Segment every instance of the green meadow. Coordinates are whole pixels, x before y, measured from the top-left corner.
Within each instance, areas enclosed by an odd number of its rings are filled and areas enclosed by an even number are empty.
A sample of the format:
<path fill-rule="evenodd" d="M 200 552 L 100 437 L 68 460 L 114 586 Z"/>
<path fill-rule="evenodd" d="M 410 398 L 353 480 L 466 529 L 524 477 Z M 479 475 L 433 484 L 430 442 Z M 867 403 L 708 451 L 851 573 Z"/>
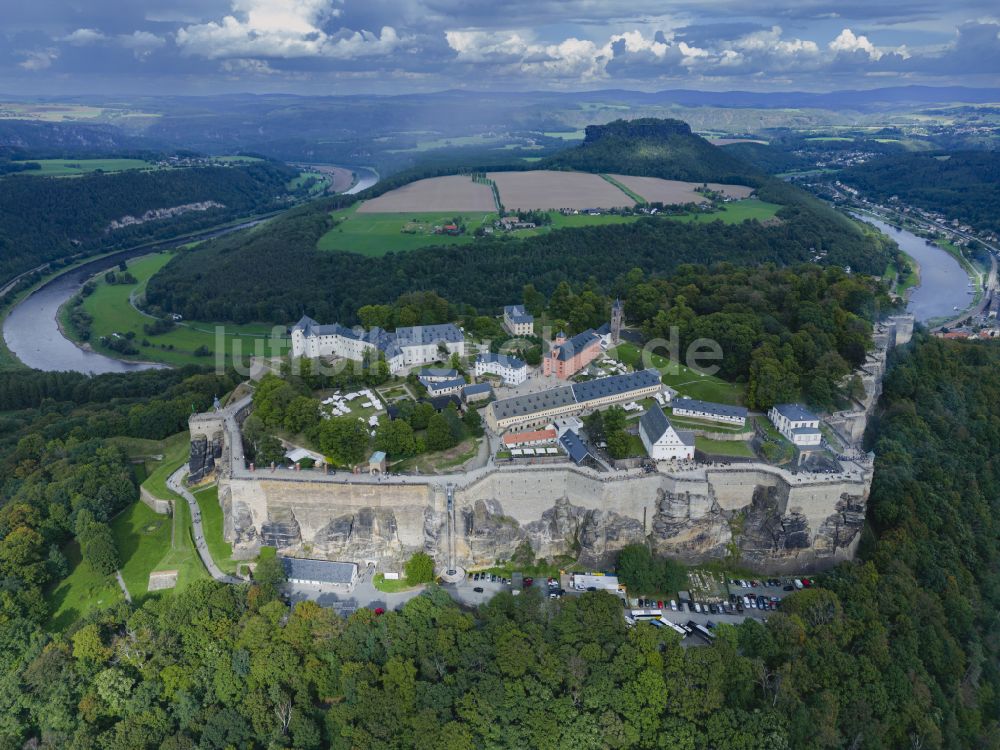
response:
<path fill-rule="evenodd" d="M 139 169 L 152 169 L 157 167 L 154 163 L 139 159 L 109 159 L 53 159 L 29 160 L 41 165 L 41 170 L 29 170 L 18 174 L 41 176 L 66 176 L 79 175 L 100 170 L 106 172 L 116 172 Z"/>
<path fill-rule="evenodd" d="M 679 391 L 681 395 L 701 400 L 737 405 L 742 404 L 745 388 L 742 384 L 731 383 L 711 375 L 703 375 L 685 365 L 674 362 L 660 354 L 650 353 L 648 362 L 643 363 L 641 350 L 635 345 L 630 343 L 623 343 L 609 352 L 609 356 L 638 370 L 649 365 L 661 371 L 663 383 Z"/>
<path fill-rule="evenodd" d="M 704 223 L 719 221 L 728 224 L 735 224 L 754 219 L 761 221 L 775 217 L 777 212 L 783 206 L 751 198 L 744 200 L 723 204 L 720 211 L 709 213 L 694 213 L 668 217 L 674 220 Z"/>
<path fill-rule="evenodd" d="M 259 346 L 263 354 L 285 352 L 289 344 L 283 333 L 280 338 L 271 338 L 273 326 L 266 324 L 228 325 L 222 326 L 209 322 L 181 321 L 170 331 L 156 335 L 145 334 L 143 326 L 154 323 L 153 319 L 139 312 L 129 301 L 134 298 L 140 298 L 149 279 L 172 258 L 172 253 L 165 252 L 143 256 L 128 262 L 127 270 L 137 279 L 135 284 L 107 284 L 102 273 L 94 278 L 97 289 L 83 300 L 83 309 L 93 318 L 89 345 L 96 350 L 118 358 L 161 362 L 174 365 L 211 363 L 219 345 L 217 339 L 219 335 L 227 355 L 237 351 L 243 356 L 254 353 Z M 100 343 L 101 337 L 111 337 L 115 334 L 124 335 L 130 331 L 135 334 L 132 343 L 139 350 L 139 354 L 123 357 Z M 79 334 L 68 324 L 70 308 L 67 304 L 60 312 L 63 327 L 71 337 L 80 340 Z M 202 347 L 208 350 L 208 356 L 195 354 Z"/>
<path fill-rule="evenodd" d="M 317 249 L 327 251 L 342 251 L 353 252 L 372 257 L 380 257 L 391 252 L 404 252 L 422 247 L 467 244 L 475 240 L 472 234 L 479 225 L 491 225 L 497 216 L 494 212 L 368 213 L 357 213 L 357 205 L 332 213 L 339 223 L 318 240 Z M 432 233 L 433 226 L 449 224 L 457 216 L 462 216 L 467 228 L 466 234 L 455 236 Z M 404 232 L 408 227 L 412 232 Z"/>

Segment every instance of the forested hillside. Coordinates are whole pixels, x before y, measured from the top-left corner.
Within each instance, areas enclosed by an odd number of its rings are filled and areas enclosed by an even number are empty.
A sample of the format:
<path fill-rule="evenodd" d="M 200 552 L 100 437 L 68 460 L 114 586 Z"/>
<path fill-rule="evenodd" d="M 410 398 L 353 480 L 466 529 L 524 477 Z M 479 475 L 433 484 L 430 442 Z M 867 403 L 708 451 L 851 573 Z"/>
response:
<path fill-rule="evenodd" d="M 201 581 L 176 594 L 150 597 L 139 609 L 121 605 L 84 616 L 63 633 L 47 634 L 38 629 L 46 607 L 37 590 L 66 569 L 53 549 L 81 523 L 97 553 L 101 520 L 135 494 L 120 452 L 103 447 L 90 425 L 107 424 L 100 405 L 49 405 L 17 413 L 18 426 L 0 446 L 4 480 L 0 520 L 0 569 L 5 581 L 0 623 L 0 746 L 12 748 L 273 748 L 681 748 L 685 750 L 1000 748 L 1000 474 L 995 447 L 1000 439 L 1000 350 L 995 345 L 946 343 L 918 335 L 912 348 L 899 354 L 885 384 L 880 418 L 870 437 L 878 458 L 861 558 L 824 575 L 812 589 L 791 594 L 765 625 L 751 619 L 736 627 L 720 625 L 714 646 L 682 648 L 673 632 L 642 625 L 627 630 L 618 599 L 598 592 L 551 601 L 530 590 L 515 598 L 503 593 L 477 610 L 463 610 L 438 588 L 381 617 L 363 609 L 346 619 L 308 602 L 287 611 L 270 579 L 238 588 Z M 169 397 L 207 397 L 221 382 L 176 380 L 159 373 L 123 377 L 160 380 Z M 60 422 L 76 408 L 83 413 L 68 428 Z"/>
<path fill-rule="evenodd" d="M 896 195 L 903 203 L 942 213 L 950 219 L 957 219 L 978 229 L 1000 232 L 1000 153 L 993 151 L 967 151 L 933 155 L 910 153 L 885 157 L 843 170 L 839 176 L 842 181 L 863 191 L 865 195 L 882 203 Z"/>
<path fill-rule="evenodd" d="M 109 174 L 94 173 L 71 178 L 42 178 L 32 175 L 9 175 L 0 179 L 0 281 L 43 263 L 71 255 L 94 253 L 213 225 L 245 214 L 284 206 L 285 185 L 296 171 L 277 163 L 259 162 L 240 166 L 131 171 Z M 224 207 L 190 212 L 168 219 L 155 220 L 109 231 L 110 223 L 125 216 L 140 216 L 150 209 L 168 208 L 213 200 Z"/>
<path fill-rule="evenodd" d="M 317 252 L 316 241 L 333 226 L 328 212 L 350 200 L 349 195 L 314 203 L 252 233 L 222 238 L 179 256 L 150 281 L 146 300 L 168 311 L 203 320 L 291 322 L 305 313 L 319 320 L 356 321 L 355 312 L 361 305 L 386 303 L 409 291 L 434 290 L 450 301 L 489 313 L 519 297 L 524 284 L 533 283 L 543 294 L 550 294 L 560 282 L 581 283 L 591 278 L 604 287 L 630 267 L 665 276 L 682 263 L 796 264 L 820 257 L 822 262 L 880 275 L 894 252 L 879 234 L 864 229 L 798 189 L 763 175 L 693 134 L 682 121 L 646 119 L 588 128 L 586 142 L 543 163 L 547 167 L 737 182 L 755 186 L 761 198 L 782 204 L 777 227 L 750 221 L 737 225 L 686 223 L 653 217 L 632 223 L 559 230 L 531 238 L 484 237 L 471 246 L 431 247 L 376 258 L 341 252 Z M 413 172 L 379 184 L 365 195 L 375 195 L 415 176 Z"/>

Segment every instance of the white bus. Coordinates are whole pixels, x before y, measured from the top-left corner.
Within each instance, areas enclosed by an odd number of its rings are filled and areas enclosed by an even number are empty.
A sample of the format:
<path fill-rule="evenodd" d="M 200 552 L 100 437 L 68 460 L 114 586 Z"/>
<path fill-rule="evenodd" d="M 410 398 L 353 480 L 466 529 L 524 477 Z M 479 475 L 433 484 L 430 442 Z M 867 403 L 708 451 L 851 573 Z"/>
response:
<path fill-rule="evenodd" d="M 665 617 L 661 617 L 659 621 L 679 634 L 683 639 L 688 634 L 686 630 L 681 626 L 669 620 Z"/>
<path fill-rule="evenodd" d="M 637 620 L 642 619 L 651 619 L 660 618 L 663 614 L 661 609 L 657 609 L 633 609 L 629 612 L 633 618 Z"/>

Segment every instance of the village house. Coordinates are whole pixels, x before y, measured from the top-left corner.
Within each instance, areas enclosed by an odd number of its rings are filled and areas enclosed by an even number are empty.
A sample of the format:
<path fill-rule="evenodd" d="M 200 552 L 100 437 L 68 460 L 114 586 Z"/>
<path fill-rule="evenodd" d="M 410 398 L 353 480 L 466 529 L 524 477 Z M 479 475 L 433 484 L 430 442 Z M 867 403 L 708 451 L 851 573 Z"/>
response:
<path fill-rule="evenodd" d="M 602 337 L 592 329 L 588 329 L 568 340 L 564 332 L 559 332 L 554 340 L 550 349 L 543 359 L 543 375 L 554 375 L 560 379 L 568 379 L 580 371 L 602 354 Z"/>
<path fill-rule="evenodd" d="M 533 335 L 533 316 L 528 313 L 523 305 L 511 305 L 504 307 L 503 320 L 503 327 L 513 336 L 529 336 Z"/>
<path fill-rule="evenodd" d="M 488 374 L 498 375 L 506 385 L 515 386 L 524 382 L 528 376 L 528 369 L 526 363 L 517 357 L 500 354 L 487 353 L 478 355 L 474 364 L 474 372 L 477 378 Z"/>
<path fill-rule="evenodd" d="M 681 460 L 694 458 L 695 438 L 693 431 L 675 429 L 658 404 L 653 404 L 640 419 L 639 434 L 649 456 L 656 461 L 676 459 Z"/>
<path fill-rule="evenodd" d="M 449 358 L 453 354 L 465 356 L 465 343 L 463 334 L 453 323 L 399 328 L 393 333 L 377 327 L 367 330 L 361 327 L 348 328 L 339 324 L 322 325 L 305 316 L 291 329 L 292 357 L 316 357 L 334 356 L 361 362 L 366 355 L 375 356 L 382 352 L 391 373 L 396 374 L 418 365 L 422 365 Z"/>
<path fill-rule="evenodd" d="M 817 447 L 821 444 L 822 436 L 819 427 L 819 418 L 800 404 L 779 404 L 773 406 L 768 413 L 769 419 L 783 436 L 798 447 Z"/>

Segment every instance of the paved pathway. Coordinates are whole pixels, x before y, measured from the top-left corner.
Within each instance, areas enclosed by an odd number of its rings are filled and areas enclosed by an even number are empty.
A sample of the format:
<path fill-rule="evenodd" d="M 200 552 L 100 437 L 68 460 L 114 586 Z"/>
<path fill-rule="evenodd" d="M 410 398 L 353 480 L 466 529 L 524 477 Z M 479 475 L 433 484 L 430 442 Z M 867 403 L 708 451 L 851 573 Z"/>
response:
<path fill-rule="evenodd" d="M 199 554 L 207 570 L 215 580 L 225 583 L 235 584 L 244 583 L 242 579 L 226 574 L 218 568 L 213 559 L 206 544 L 200 513 L 200 509 L 194 496 L 183 487 L 183 480 L 188 472 L 188 468 L 185 464 L 172 474 L 167 481 L 167 485 L 171 490 L 184 498 L 188 503 L 191 513 L 192 519 L 194 540 Z"/>
<path fill-rule="evenodd" d="M 117 581 L 123 593 L 125 599 L 130 605 L 132 602 L 132 598 L 123 578 L 121 574 L 120 570 L 116 570 L 115 573 Z"/>

